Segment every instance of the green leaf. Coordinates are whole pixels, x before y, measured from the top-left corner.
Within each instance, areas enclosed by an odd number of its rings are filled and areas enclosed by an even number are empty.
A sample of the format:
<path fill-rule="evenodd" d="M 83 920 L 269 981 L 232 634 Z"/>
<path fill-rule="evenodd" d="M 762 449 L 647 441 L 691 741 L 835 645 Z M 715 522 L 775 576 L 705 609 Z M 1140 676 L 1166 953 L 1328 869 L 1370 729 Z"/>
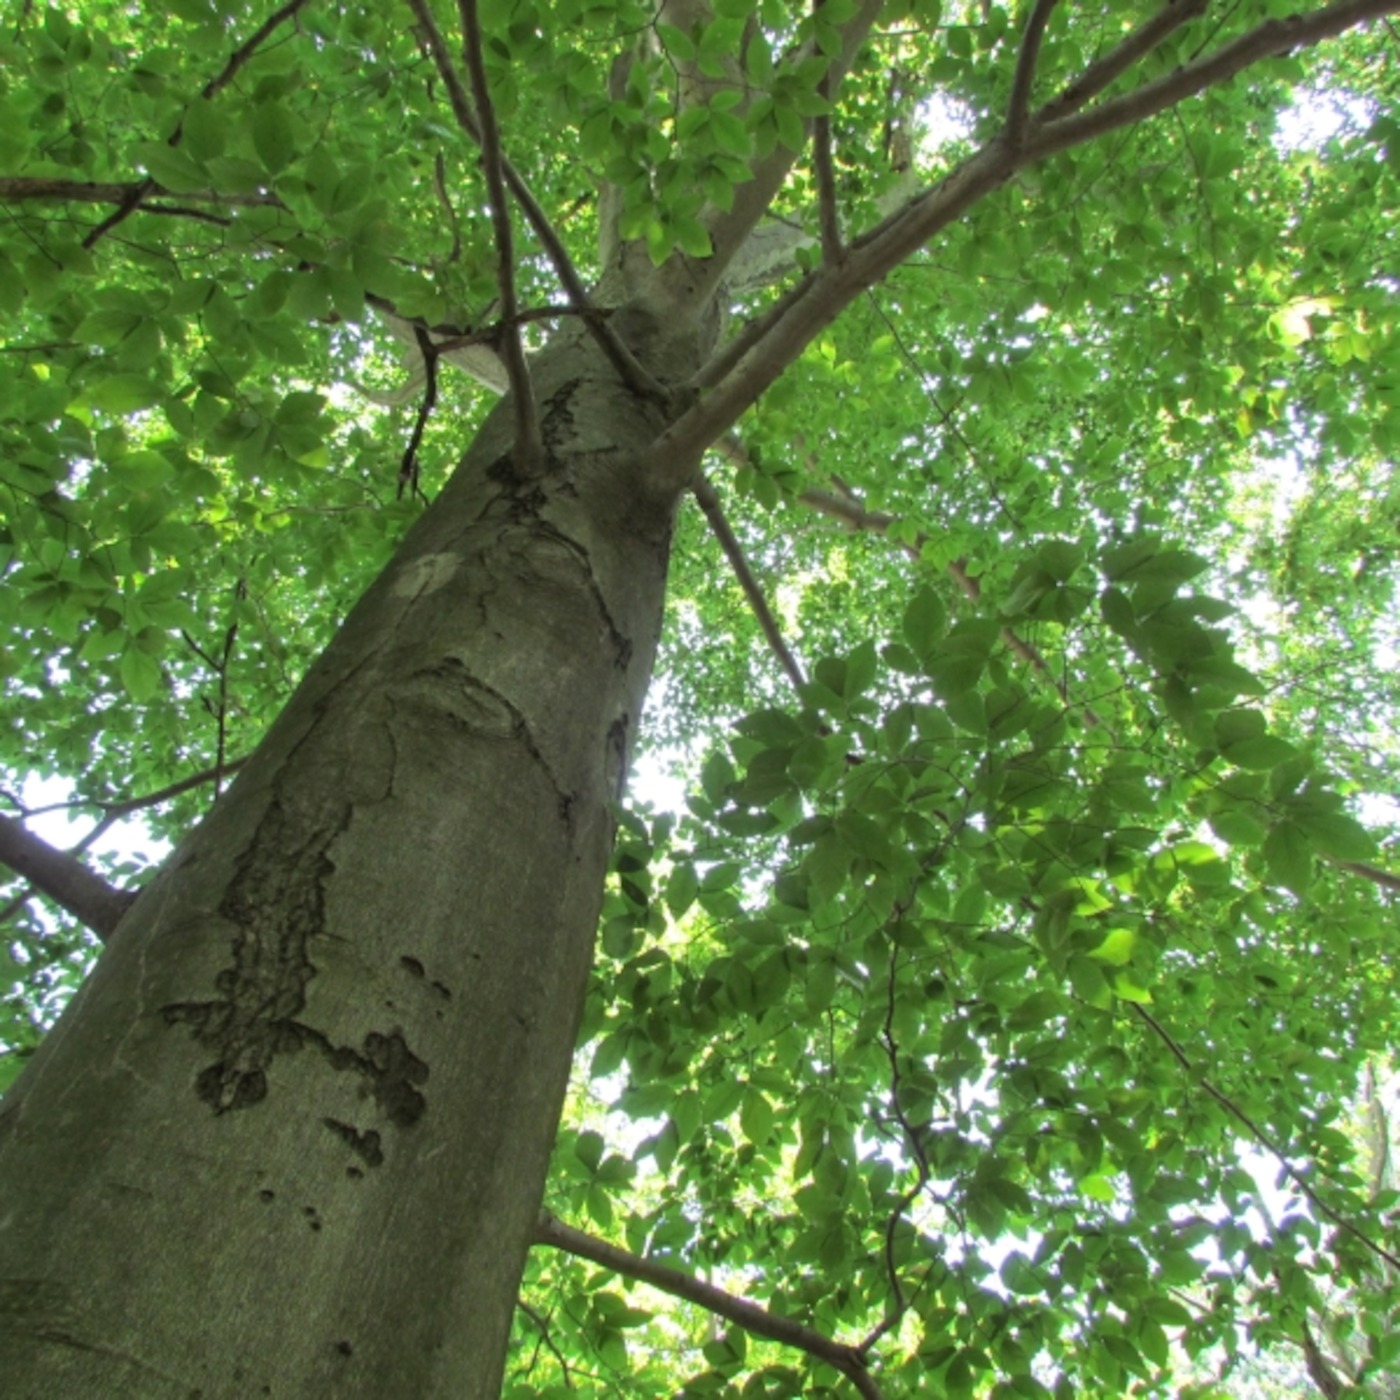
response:
<path fill-rule="evenodd" d="M 1293 819 L 1299 828 L 1322 853 L 1341 860 L 1366 861 L 1375 858 L 1376 848 L 1374 839 L 1361 823 L 1343 812 L 1308 811 L 1305 807 L 1294 811 Z"/>
<path fill-rule="evenodd" d="M 150 407 L 161 400 L 162 390 L 145 376 L 132 374 L 112 374 L 94 382 L 86 391 L 84 397 L 92 407 L 114 414 L 126 414 Z"/>
<path fill-rule="evenodd" d="M 264 101 L 253 110 L 251 125 L 253 144 L 266 170 L 275 175 L 281 173 L 297 155 L 301 133 L 291 114 L 279 103 Z"/>
<path fill-rule="evenodd" d="M 713 247 L 709 232 L 696 218 L 680 219 L 675 226 L 674 235 L 678 246 L 690 257 L 704 259 L 713 255 Z"/>
<path fill-rule="evenodd" d="M 1285 821 L 1274 824 L 1264 841 L 1262 851 L 1271 880 L 1301 897 L 1307 892 L 1312 879 L 1313 847 L 1306 834 L 1291 822 Z"/>
<path fill-rule="evenodd" d="M 687 861 L 677 865 L 672 871 L 666 886 L 666 905 L 673 917 L 679 919 L 684 915 L 694 902 L 698 891 L 699 883 L 694 866 Z"/>
<path fill-rule="evenodd" d="M 148 142 L 139 147 L 136 153 L 137 158 L 153 180 L 166 189 L 177 194 L 195 193 L 208 186 L 208 177 L 200 165 L 187 151 L 156 142 Z"/>
<path fill-rule="evenodd" d="M 160 665 L 156 658 L 138 647 L 128 646 L 121 655 L 120 670 L 122 683 L 130 698 L 138 703 L 143 703 L 153 698 L 162 685 L 162 674 Z"/>
<path fill-rule="evenodd" d="M 771 1134 L 774 1118 L 773 1108 L 767 1098 L 757 1090 L 751 1088 L 745 1092 L 740 1109 L 740 1124 L 745 1137 L 757 1146 L 762 1146 Z"/>
<path fill-rule="evenodd" d="M 905 609 L 903 620 L 903 635 L 916 655 L 925 659 L 932 654 L 943 634 L 946 624 L 947 613 L 942 601 L 932 589 L 925 585 L 916 592 Z"/>
<path fill-rule="evenodd" d="M 662 22 L 656 26 L 656 32 L 667 52 L 678 61 L 684 63 L 694 62 L 698 50 L 689 35 L 674 25 Z"/>

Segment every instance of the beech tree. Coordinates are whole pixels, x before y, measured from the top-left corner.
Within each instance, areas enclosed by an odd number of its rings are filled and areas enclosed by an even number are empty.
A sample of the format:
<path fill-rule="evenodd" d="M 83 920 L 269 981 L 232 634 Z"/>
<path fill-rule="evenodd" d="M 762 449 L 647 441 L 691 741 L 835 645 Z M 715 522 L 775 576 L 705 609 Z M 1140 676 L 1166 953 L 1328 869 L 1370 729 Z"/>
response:
<path fill-rule="evenodd" d="M 0 1387 L 11 1396 L 1112 1395 L 1199 1386 L 1263 1350 L 1329 1396 L 1380 1386 L 1398 1363 L 1394 1173 L 1350 1115 L 1398 1040 L 1386 794 L 1394 792 L 1399 137 L 1390 0 L 1327 4 L 1003 0 L 459 0 L 24 4 L 11 5 L 0 55 L 5 817 L 12 989 L 0 1025 L 7 1091 L 0 1114 Z M 37 836 L 32 778 L 58 778 L 93 826 L 77 853 Z M 690 783 L 679 813 L 623 799 L 637 747 Z M 98 833 L 139 813 L 170 857 L 85 856 Z"/>

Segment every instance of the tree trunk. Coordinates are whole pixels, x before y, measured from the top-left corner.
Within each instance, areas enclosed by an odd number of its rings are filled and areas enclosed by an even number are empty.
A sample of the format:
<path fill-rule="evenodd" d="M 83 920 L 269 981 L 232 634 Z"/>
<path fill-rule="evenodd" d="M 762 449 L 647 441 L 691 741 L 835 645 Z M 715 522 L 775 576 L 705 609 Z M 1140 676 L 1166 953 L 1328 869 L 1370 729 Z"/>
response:
<path fill-rule="evenodd" d="M 495 1397 L 517 1292 L 574 1048 L 621 784 L 655 654 L 674 506 L 640 489 L 633 456 L 664 427 L 658 408 L 622 390 L 591 343 L 574 333 L 542 356 L 534 371 L 549 469 L 536 483 L 512 477 L 509 411 L 498 408 L 459 470 L 346 621 L 233 787 L 131 908 L 94 972 L 7 1099 L 0 1125 L 0 1373 L 6 1397 Z"/>

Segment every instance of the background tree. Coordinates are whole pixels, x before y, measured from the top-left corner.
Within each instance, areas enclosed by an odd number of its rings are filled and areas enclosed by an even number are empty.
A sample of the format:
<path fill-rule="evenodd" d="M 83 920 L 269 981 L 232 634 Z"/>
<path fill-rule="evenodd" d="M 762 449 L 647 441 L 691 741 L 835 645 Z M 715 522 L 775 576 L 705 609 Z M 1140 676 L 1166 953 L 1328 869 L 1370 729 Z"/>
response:
<path fill-rule="evenodd" d="M 19 7 L 6 27 L 0 124 L 6 624 L 4 757 L 12 777 L 0 859 L 109 944 L 98 958 L 17 885 L 5 1067 L 25 1066 L 0 1115 L 0 1372 L 19 1395 L 483 1395 L 508 1394 L 1126 1394 L 1308 1338 L 1339 1295 L 1360 1302 L 1344 1362 L 1308 1366 L 1314 1385 L 1378 1384 L 1395 1365 L 1393 1192 L 1358 1168 L 1344 1120 L 1364 1066 L 1396 1044 L 1388 906 L 1400 881 L 1357 818 L 1392 812 L 1396 386 L 1396 129 L 1387 0 L 1294 12 L 1282 6 L 790 3 L 345 5 L 181 0 L 154 16 L 119 6 Z M 29 832 L 26 775 L 61 776 L 102 827 L 140 810 L 157 836 L 177 836 L 238 775 L 150 881 L 106 880 Z M 681 817 L 617 806 L 637 735 L 695 779 Z M 639 727 L 659 639 L 663 686 Z"/>

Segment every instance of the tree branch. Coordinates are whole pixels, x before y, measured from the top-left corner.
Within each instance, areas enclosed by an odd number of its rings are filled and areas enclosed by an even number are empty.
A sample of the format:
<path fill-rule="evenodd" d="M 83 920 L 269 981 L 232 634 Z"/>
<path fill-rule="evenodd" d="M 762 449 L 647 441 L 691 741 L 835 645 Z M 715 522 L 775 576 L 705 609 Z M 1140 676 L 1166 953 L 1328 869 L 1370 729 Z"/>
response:
<path fill-rule="evenodd" d="M 658 438 L 647 456 L 652 486 L 661 496 L 680 492 L 690 485 L 704 451 L 735 423 L 815 337 L 836 319 L 849 303 L 1028 164 L 1150 116 L 1231 77 L 1256 61 L 1334 36 L 1365 21 L 1400 10 L 1400 0 L 1347 0 L 1342 4 L 1261 24 L 1214 54 L 1091 110 L 1043 124 L 1032 119 L 1019 147 L 1013 149 L 1002 136 L 995 137 L 930 188 L 849 244 L 843 262 L 809 273 L 745 334 L 742 352 L 722 351 L 723 378 L 708 370 L 703 376 L 712 391 L 678 417 Z"/>
<path fill-rule="evenodd" d="M 693 492 L 734 571 L 771 649 L 794 686 L 801 687 L 807 681 L 800 665 L 787 645 L 760 586 L 751 569 L 742 548 L 725 515 L 716 491 L 708 479 L 702 476 L 694 483 Z"/>
<path fill-rule="evenodd" d="M 548 1319 L 523 1299 L 517 1299 L 516 1306 L 535 1326 L 540 1336 L 540 1343 L 550 1351 L 560 1368 L 566 1387 L 573 1389 L 567 1360 L 553 1339 Z M 533 1369 L 533 1359 L 529 1367 Z"/>
<path fill-rule="evenodd" d="M 73 202 L 123 204 L 135 196 L 141 201 L 150 198 L 176 198 L 197 203 L 210 203 L 231 206 L 259 206 L 284 207 L 278 195 L 267 193 L 225 194 L 209 191 L 175 194 L 153 181 L 110 183 L 78 181 L 46 177 L 0 177 L 0 203 L 17 203 L 46 200 Z M 186 211 L 157 207 L 150 211 L 167 214 Z"/>
<path fill-rule="evenodd" d="M 1368 863 L 1328 858 L 1337 867 L 1390 891 L 1400 892 L 1400 876 Z"/>
<path fill-rule="evenodd" d="M 1056 0 L 1035 0 L 1028 19 L 1018 55 L 1004 131 L 1004 140 L 1013 149 L 1019 147 L 1026 127 L 1035 73 L 1045 31 Z"/>
<path fill-rule="evenodd" d="M 104 942 L 110 937 L 136 896 L 134 892 L 118 890 L 76 858 L 46 843 L 11 818 L 0 816 L 0 860 L 88 927 Z"/>
<path fill-rule="evenodd" d="M 1036 113 L 1036 125 L 1047 123 L 1078 111 L 1172 33 L 1205 11 L 1209 0 L 1169 0 L 1162 9 L 1129 34 L 1113 49 L 1089 66 L 1083 73 Z"/>
<path fill-rule="evenodd" d="M 66 855 L 71 859 L 88 848 L 119 820 L 140 810 L 160 804 L 193 789 L 235 773 L 247 763 L 249 754 L 221 765 L 203 770 L 148 794 L 133 798 L 114 800 L 74 799 L 29 809 L 20 808 L 23 817 L 30 818 L 51 812 L 84 807 L 95 807 L 103 812 L 103 816 Z M 0 926 L 4 923 L 37 893 L 43 892 L 32 884 L 0 908 Z"/>
<path fill-rule="evenodd" d="M 289 0 L 259 26 L 247 40 L 232 52 L 223 70 L 202 89 L 201 97 L 208 101 L 228 86 L 239 71 L 279 26 L 294 16 L 307 4 L 309 0 Z"/>
<path fill-rule="evenodd" d="M 82 807 L 99 808 L 109 818 L 116 820 L 140 810 L 163 803 L 192 789 L 235 773 L 247 763 L 249 755 L 244 756 L 201 771 L 140 797 L 111 800 L 78 798 L 25 810 L 24 815 L 29 818 L 51 812 Z"/>
<path fill-rule="evenodd" d="M 799 502 L 842 523 L 847 529 L 887 535 L 898 518 L 887 513 L 867 511 L 857 497 L 847 487 L 838 494 L 815 489 L 804 491 L 797 498 Z M 1073 705 L 1065 679 L 1056 676 L 1046 658 L 1035 645 L 1022 638 L 1010 626 L 1003 626 L 1000 635 L 1004 644 L 1056 690 L 1065 706 Z M 980 601 L 980 584 L 968 573 L 965 561 L 960 559 L 947 564 L 946 571 L 970 602 Z M 921 531 L 913 542 L 899 541 L 899 547 L 913 560 L 922 561 L 924 545 L 929 542 L 929 536 Z M 1099 727 L 1103 721 L 1091 707 L 1085 705 L 1082 710 L 1086 724 Z"/>
<path fill-rule="evenodd" d="M 780 1316 L 671 1267 L 638 1256 L 561 1222 L 546 1210 L 541 1212 L 536 1228 L 534 1242 L 555 1247 L 701 1307 L 751 1333 L 798 1349 L 834 1367 L 852 1381 L 865 1400 L 881 1400 L 881 1393 L 869 1371 L 866 1355 L 857 1348 L 839 1343 L 799 1323 Z"/>
<path fill-rule="evenodd" d="M 201 100 L 210 100 L 226 87 L 257 50 L 278 27 L 304 7 L 308 0 L 287 0 L 287 2 L 264 21 L 247 40 L 235 49 L 218 75 L 205 84 L 200 93 Z M 153 180 L 148 178 L 132 187 L 113 212 L 89 232 L 81 245 L 90 249 L 107 233 L 126 219 L 158 188 Z M 181 143 L 184 133 L 182 119 L 166 142 L 172 149 Z"/>
<path fill-rule="evenodd" d="M 800 152 L 790 151 L 780 143 L 767 156 L 753 160 L 750 169 L 752 178 L 736 185 L 732 209 L 714 218 L 709 227 L 714 251 L 712 257 L 693 265 L 692 297 L 698 302 L 711 295 L 750 233 L 767 212 Z M 884 0 L 861 0 L 856 13 L 842 26 L 843 52 L 833 59 L 827 75 L 830 95 L 835 98 L 847 68 L 884 7 Z M 788 60 L 787 67 L 795 67 L 816 52 L 815 43 L 806 45 Z"/>
<path fill-rule="evenodd" d="M 829 114 L 824 110 L 813 121 L 813 160 L 818 192 L 820 232 L 823 261 L 833 265 L 841 260 L 842 246 L 838 223 L 830 122 Z M 831 96 L 830 69 L 819 80 L 817 92 L 824 105 L 829 105 Z M 813 16 L 818 15 L 825 0 L 813 0 Z"/>
<path fill-rule="evenodd" d="M 595 307 L 556 230 L 521 176 L 509 160 L 502 156 L 500 164 L 502 177 L 548 257 L 574 310 L 584 318 L 585 324 L 626 385 L 636 393 L 664 403 L 670 399 L 667 390 L 647 372 L 609 327 L 605 313 Z M 455 119 L 467 136 L 480 146 L 484 137 L 426 0 L 406 0 L 420 27 L 425 44 L 444 84 Z"/>
<path fill-rule="evenodd" d="M 1400 0 L 1346 0 L 1339 4 L 1264 21 L 1210 55 L 1183 66 L 1169 74 L 1089 110 L 1033 125 L 1026 141 L 1026 153 L 1036 160 L 1147 118 L 1232 77 L 1256 62 L 1321 42 L 1369 20 L 1400 11 Z"/>
<path fill-rule="evenodd" d="M 515 448 L 516 470 L 524 480 L 539 476 L 545 466 L 538 414 L 518 321 L 514 276 L 514 258 L 510 211 L 503 176 L 503 150 L 484 65 L 476 0 L 459 0 L 467 67 L 475 101 L 482 165 L 487 187 L 497 253 L 497 283 L 501 307 L 502 335 L 500 351 L 510 381 L 516 431 Z"/>
<path fill-rule="evenodd" d="M 659 437 L 649 453 L 652 486 L 662 496 L 687 489 L 705 449 L 731 427 L 815 337 L 836 319 L 849 303 L 893 269 L 928 238 L 957 219 L 1015 172 L 1018 163 L 999 140 L 971 156 L 934 188 L 848 246 L 845 258 L 836 266 L 824 266 L 806 276 L 745 334 L 743 353 L 720 352 L 726 373 L 701 400 L 683 413 Z"/>
<path fill-rule="evenodd" d="M 1197 1071 L 1186 1053 L 1170 1034 L 1142 1005 L 1129 1002 L 1132 1012 L 1156 1034 L 1186 1073 L 1233 1118 L 1245 1127 L 1255 1140 L 1274 1157 L 1283 1173 L 1317 1210 L 1370 1251 L 1394 1267 L 1400 1268 L 1400 1258 L 1377 1243 L 1324 1201 L 1268 1133 L 1226 1095 Z"/>
<path fill-rule="evenodd" d="M 438 390 L 437 363 L 440 352 L 427 332 L 420 325 L 414 328 L 423 366 L 424 394 L 419 406 L 409 440 L 402 457 L 397 480 L 397 497 L 401 499 L 406 488 L 410 489 L 411 497 L 421 497 L 427 501 L 420 485 L 420 470 L 418 454 L 426 424 L 436 404 Z"/>

